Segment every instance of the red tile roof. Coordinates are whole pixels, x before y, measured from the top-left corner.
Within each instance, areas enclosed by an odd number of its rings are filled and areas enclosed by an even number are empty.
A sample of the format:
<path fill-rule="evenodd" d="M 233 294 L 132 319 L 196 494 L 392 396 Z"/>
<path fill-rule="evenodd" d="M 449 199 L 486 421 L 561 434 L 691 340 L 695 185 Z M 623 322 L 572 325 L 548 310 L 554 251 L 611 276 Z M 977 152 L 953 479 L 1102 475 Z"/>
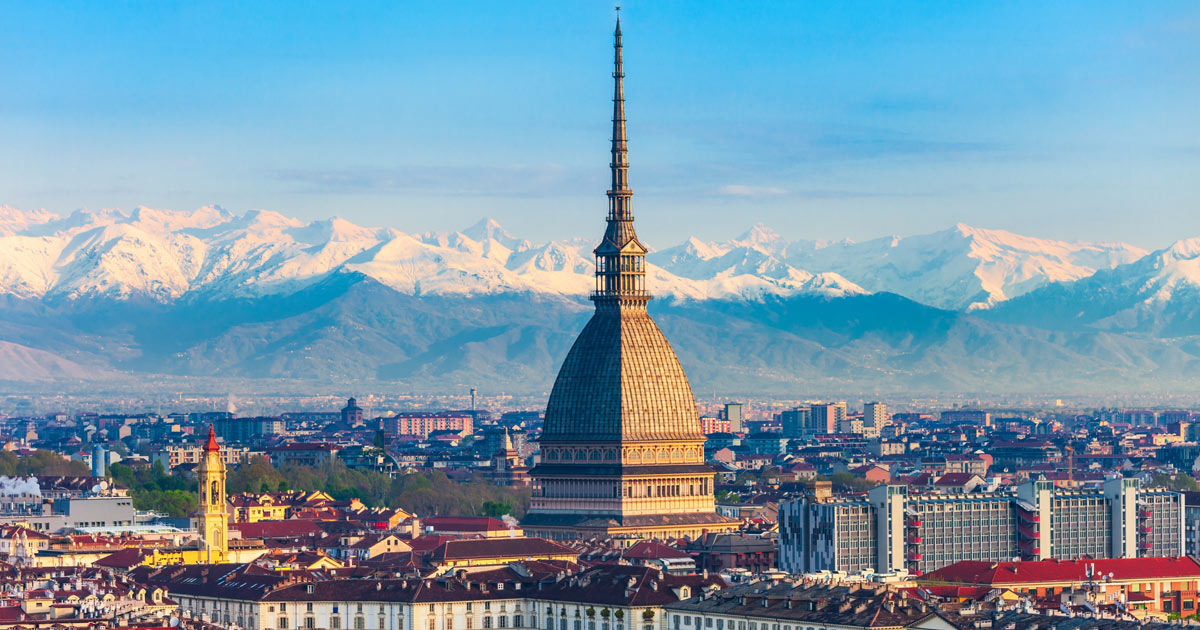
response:
<path fill-rule="evenodd" d="M 243 538 L 279 538 L 288 537 L 311 536 L 323 533 L 322 529 L 313 521 L 293 519 L 281 521 L 262 521 L 251 523 L 237 523 L 232 526 L 242 533 Z"/>
<path fill-rule="evenodd" d="M 477 531 L 481 532 L 490 531 L 494 532 L 507 530 L 508 526 L 498 519 L 487 517 L 468 517 L 437 516 L 422 518 L 421 525 L 431 527 L 436 531 Z"/>
<path fill-rule="evenodd" d="M 642 540 L 636 543 L 623 553 L 622 557 L 628 559 L 653 559 L 676 558 L 690 558 L 690 554 L 675 548 L 653 541 Z"/>
<path fill-rule="evenodd" d="M 926 574 L 921 582 L 975 585 L 1024 585 L 1048 582 L 1077 582 L 1088 581 L 1088 566 L 1094 567 L 1094 576 L 1108 576 L 1111 572 L 1113 580 L 1157 580 L 1187 578 L 1200 579 L 1200 562 L 1190 557 L 1168 557 L 1164 558 L 1130 558 L 1065 561 L 1053 560 L 996 563 L 975 561 L 959 562 Z"/>
<path fill-rule="evenodd" d="M 431 559 L 436 562 L 482 558 L 501 558 L 516 557 L 529 558 L 545 556 L 560 556 L 564 555 L 577 556 L 578 552 L 567 546 L 541 538 L 486 538 L 482 539 L 448 540 L 431 553 Z"/>

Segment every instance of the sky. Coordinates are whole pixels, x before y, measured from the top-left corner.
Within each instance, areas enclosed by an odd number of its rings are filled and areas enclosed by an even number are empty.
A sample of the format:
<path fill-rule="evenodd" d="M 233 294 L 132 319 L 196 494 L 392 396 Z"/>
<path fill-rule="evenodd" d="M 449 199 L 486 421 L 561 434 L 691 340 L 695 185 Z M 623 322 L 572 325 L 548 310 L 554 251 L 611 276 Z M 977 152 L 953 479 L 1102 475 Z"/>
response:
<path fill-rule="evenodd" d="M 705 2 L 630 0 L 622 5 L 633 205 L 643 239 L 662 248 L 692 236 L 723 241 L 761 221 L 790 239 L 853 239 L 932 232 L 960 222 L 1049 238 L 1126 242 L 1153 249 L 1200 233 L 1200 9 L 1196 1 L 1122 2 Z M 0 205 L 67 213 L 78 208 L 194 208 L 215 203 L 237 213 L 260 207 L 311 220 L 337 215 L 363 225 L 389 225 L 408 232 L 460 229 L 487 215 L 530 240 L 599 235 L 604 217 L 611 110 L 613 4 L 593 1 L 457 2 L 0 2 Z"/>

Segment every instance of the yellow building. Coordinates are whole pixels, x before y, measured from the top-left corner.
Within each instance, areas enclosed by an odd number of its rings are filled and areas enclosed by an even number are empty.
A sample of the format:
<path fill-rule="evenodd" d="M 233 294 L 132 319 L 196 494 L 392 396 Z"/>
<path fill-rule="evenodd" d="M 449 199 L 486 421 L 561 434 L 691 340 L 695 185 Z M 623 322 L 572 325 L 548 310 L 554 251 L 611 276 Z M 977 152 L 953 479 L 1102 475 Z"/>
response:
<path fill-rule="evenodd" d="M 228 548 L 228 515 L 226 511 L 226 467 L 221 455 L 221 450 L 216 438 L 214 430 L 211 426 L 207 442 L 204 448 L 204 455 L 196 472 L 199 483 L 199 508 L 195 515 L 200 533 L 200 557 L 204 563 L 218 563 L 224 561 Z"/>
<path fill-rule="evenodd" d="M 258 494 L 244 493 L 239 495 L 232 496 L 229 501 L 233 509 L 234 521 L 238 523 L 253 523 L 261 521 L 270 521 L 283 520 L 287 518 L 288 505 L 277 501 L 271 494 Z"/>

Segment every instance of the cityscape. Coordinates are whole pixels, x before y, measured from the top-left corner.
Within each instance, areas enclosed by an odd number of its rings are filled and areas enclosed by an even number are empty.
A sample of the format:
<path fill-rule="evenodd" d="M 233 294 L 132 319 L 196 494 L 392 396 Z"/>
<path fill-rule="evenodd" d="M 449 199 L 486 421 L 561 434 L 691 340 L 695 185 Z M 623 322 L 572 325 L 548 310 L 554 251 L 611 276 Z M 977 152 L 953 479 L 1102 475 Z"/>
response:
<path fill-rule="evenodd" d="M 635 196 L 633 182 L 671 175 L 631 160 L 641 105 L 631 86 L 641 64 L 674 63 L 652 44 L 655 9 L 635 3 L 603 14 L 605 38 L 573 44 L 604 51 L 604 67 L 571 69 L 605 94 L 580 114 L 603 120 L 606 151 L 586 151 L 606 179 L 585 212 L 564 214 L 585 237 L 534 244 L 486 219 L 463 232 L 411 234 L 334 219 L 305 221 L 269 210 L 77 210 L 69 214 L 0 208 L 0 630 L 1164 630 L 1200 623 L 1200 309 L 1200 238 L 1151 249 L 1120 241 L 1057 241 L 966 225 L 926 235 L 864 241 L 788 241 L 760 223 L 738 239 L 653 248 L 665 224 L 640 206 L 662 207 L 663 188 Z M 330 30 L 321 59 L 355 77 L 332 44 L 358 6 L 311 20 Z M 789 194 L 781 187 L 739 184 L 719 187 L 722 195 L 775 198 Z M 775 31 L 748 8 L 722 17 L 732 27 Z M 464 192 L 503 181 L 452 168 Z M 463 41 L 434 56 L 486 63 Z M 955 146 L 955 159 L 989 161 L 990 148 Z M 163 5 L 162 11 L 204 24 L 214 16 Z M 374 174 L 333 182 L 346 197 Z M 1196 29 L 1193 6 L 1171 28 Z M 556 116 L 543 111 L 534 121 L 560 133 Z M 667 20 L 703 28 L 700 14 Z M 1195 180 L 1180 198 L 1196 210 Z M 905 143 L 905 159 L 934 149 Z M 495 50 L 520 75 L 521 58 Z M 575 7 L 571 20 L 601 19 Z M 328 181 L 307 170 L 292 179 Z"/>

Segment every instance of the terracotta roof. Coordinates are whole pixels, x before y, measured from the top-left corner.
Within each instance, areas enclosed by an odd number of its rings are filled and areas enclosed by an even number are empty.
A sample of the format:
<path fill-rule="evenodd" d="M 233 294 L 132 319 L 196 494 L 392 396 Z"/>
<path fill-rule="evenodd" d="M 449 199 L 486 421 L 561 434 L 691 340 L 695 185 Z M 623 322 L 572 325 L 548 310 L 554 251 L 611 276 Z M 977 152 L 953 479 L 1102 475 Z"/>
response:
<path fill-rule="evenodd" d="M 114 568 L 128 569 L 140 565 L 143 559 L 152 554 L 152 552 L 141 549 L 133 548 L 126 548 L 103 557 L 92 563 L 95 566 Z"/>
<path fill-rule="evenodd" d="M 960 486 L 968 482 L 973 478 L 979 477 L 974 473 L 956 472 L 944 474 L 935 481 L 933 485 L 942 486 Z"/>
<path fill-rule="evenodd" d="M 243 538 L 276 538 L 320 535 L 323 531 L 315 522 L 308 520 L 293 519 L 280 521 L 260 521 L 252 523 L 236 523 L 231 526 L 241 532 Z"/>
<path fill-rule="evenodd" d="M 421 519 L 421 525 L 432 528 L 436 531 L 449 531 L 464 532 L 468 531 L 487 532 L 496 532 L 508 530 L 508 526 L 498 519 L 487 517 L 434 516 Z"/>
<path fill-rule="evenodd" d="M 1159 558 L 1131 558 L 1066 561 L 1052 560 L 995 563 L 974 561 L 959 562 L 926 574 L 920 581 L 924 582 L 975 585 L 1018 585 L 1047 582 L 1074 582 L 1087 581 L 1088 567 L 1094 567 L 1095 576 L 1113 574 L 1113 580 L 1157 580 L 1186 577 L 1200 580 L 1200 562 L 1190 557 L 1163 557 Z"/>
<path fill-rule="evenodd" d="M 431 552 L 431 559 L 436 562 L 480 558 L 505 557 L 529 557 L 553 555 L 566 555 L 577 556 L 577 552 L 571 548 L 542 538 L 494 538 L 486 539 L 448 540 Z"/>
<path fill-rule="evenodd" d="M 690 554 L 658 542 L 646 540 L 643 540 L 636 543 L 623 553 L 622 557 L 628 559 L 652 559 L 675 558 L 690 558 Z"/>

